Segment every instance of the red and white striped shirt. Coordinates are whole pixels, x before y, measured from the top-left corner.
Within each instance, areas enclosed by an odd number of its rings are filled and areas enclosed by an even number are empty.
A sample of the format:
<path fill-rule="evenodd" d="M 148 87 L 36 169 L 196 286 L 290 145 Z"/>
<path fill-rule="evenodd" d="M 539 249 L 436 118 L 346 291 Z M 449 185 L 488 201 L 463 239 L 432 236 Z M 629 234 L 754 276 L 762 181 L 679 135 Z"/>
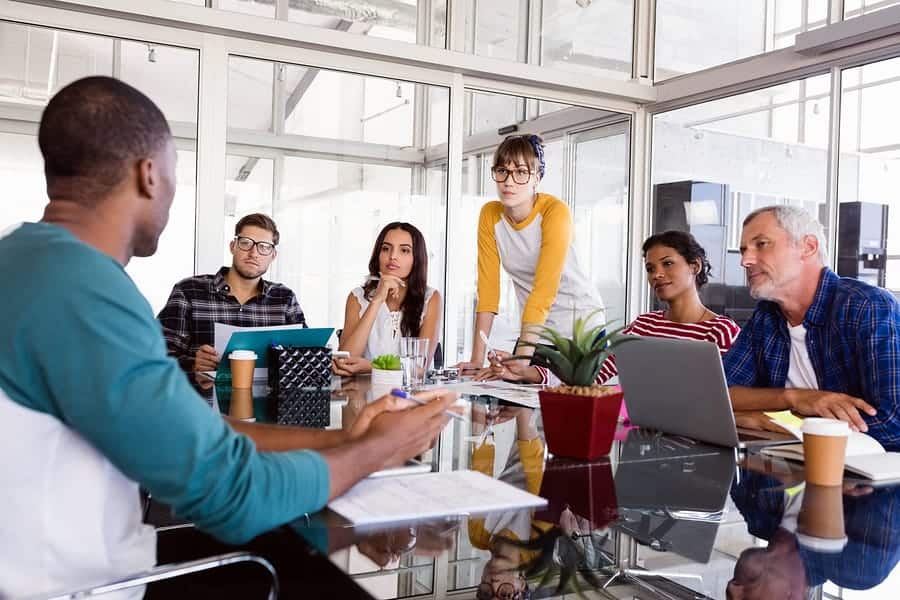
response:
<path fill-rule="evenodd" d="M 734 343 L 740 331 L 740 327 L 730 318 L 720 315 L 708 320 L 695 323 L 680 323 L 666 319 L 664 311 L 660 310 L 641 314 L 633 322 L 623 329 L 622 333 L 647 337 L 653 337 L 697 340 L 710 342 L 716 344 L 723 356 Z M 603 365 L 595 382 L 602 383 L 618 374 L 614 356 L 609 356 Z M 540 372 L 543 383 L 548 383 L 549 377 L 548 371 L 541 367 L 537 367 Z"/>

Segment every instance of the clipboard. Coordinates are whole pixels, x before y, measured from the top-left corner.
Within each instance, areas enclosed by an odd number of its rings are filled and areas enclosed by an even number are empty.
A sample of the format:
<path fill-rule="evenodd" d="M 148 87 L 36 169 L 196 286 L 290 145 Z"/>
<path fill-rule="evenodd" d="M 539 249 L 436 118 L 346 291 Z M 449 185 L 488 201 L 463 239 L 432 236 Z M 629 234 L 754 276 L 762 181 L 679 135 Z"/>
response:
<path fill-rule="evenodd" d="M 256 367 L 254 371 L 254 378 L 267 377 L 268 348 L 273 345 L 305 347 L 321 347 L 326 346 L 335 328 L 304 328 L 299 325 L 294 325 L 267 327 L 238 327 L 214 323 L 217 350 L 220 345 L 220 337 L 228 336 L 224 350 L 220 352 L 221 359 L 216 372 L 216 381 L 231 377 L 229 353 L 235 350 L 253 350 L 257 355 Z"/>

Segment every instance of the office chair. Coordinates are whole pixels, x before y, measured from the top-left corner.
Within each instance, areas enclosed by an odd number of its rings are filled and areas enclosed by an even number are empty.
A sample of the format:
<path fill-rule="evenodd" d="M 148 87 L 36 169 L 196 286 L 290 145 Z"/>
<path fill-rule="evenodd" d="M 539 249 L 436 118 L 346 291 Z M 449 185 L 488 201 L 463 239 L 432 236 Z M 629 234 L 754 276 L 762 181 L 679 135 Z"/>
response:
<path fill-rule="evenodd" d="M 69 600 L 92 597 L 141 586 L 151 583 L 240 563 L 255 563 L 264 568 L 270 576 L 271 584 L 267 598 L 273 600 L 277 598 L 279 593 L 279 581 L 274 568 L 269 561 L 262 557 L 246 552 L 233 552 L 185 562 L 161 565 L 145 571 L 124 576 L 112 581 L 75 590 L 31 597 L 30 600 Z"/>

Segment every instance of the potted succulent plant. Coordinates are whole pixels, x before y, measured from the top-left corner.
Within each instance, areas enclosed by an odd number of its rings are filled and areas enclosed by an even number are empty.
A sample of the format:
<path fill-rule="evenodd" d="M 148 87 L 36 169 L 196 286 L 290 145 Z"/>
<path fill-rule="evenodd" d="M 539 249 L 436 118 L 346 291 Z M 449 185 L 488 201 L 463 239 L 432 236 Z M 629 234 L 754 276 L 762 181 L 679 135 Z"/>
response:
<path fill-rule="evenodd" d="M 384 386 L 398 388 L 403 387 L 403 377 L 400 356 L 392 354 L 376 356 L 372 361 L 372 368 L 371 381 L 373 386 Z"/>
<path fill-rule="evenodd" d="M 540 341 L 536 343 L 520 342 L 535 349 L 531 362 L 548 369 L 560 379 L 561 385 L 539 391 L 539 395 L 545 435 L 549 451 L 555 455 L 590 460 L 609 453 L 616 427 L 623 395 L 617 387 L 594 384 L 598 374 L 613 347 L 626 340 L 629 336 L 615 336 L 622 328 L 605 333 L 608 324 L 589 327 L 592 315 L 575 319 L 571 337 L 566 337 L 548 326 L 538 326 L 534 330 Z"/>

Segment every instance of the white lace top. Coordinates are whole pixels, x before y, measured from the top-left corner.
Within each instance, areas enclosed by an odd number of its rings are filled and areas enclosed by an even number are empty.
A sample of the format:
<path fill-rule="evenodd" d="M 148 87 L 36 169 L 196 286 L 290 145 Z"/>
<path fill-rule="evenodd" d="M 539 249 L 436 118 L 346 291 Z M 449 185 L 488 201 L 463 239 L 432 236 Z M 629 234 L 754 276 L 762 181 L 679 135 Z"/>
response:
<path fill-rule="evenodd" d="M 362 355 L 367 361 L 384 354 L 399 354 L 400 346 L 402 311 L 390 311 L 385 303 L 380 306 L 368 338 L 366 347 Z M 369 304 L 362 287 L 356 287 L 351 292 L 360 304 L 359 316 L 362 316 Z M 436 289 L 427 286 L 424 301 L 423 310 L 420 316 L 420 325 L 424 319 L 429 302 Z"/>

